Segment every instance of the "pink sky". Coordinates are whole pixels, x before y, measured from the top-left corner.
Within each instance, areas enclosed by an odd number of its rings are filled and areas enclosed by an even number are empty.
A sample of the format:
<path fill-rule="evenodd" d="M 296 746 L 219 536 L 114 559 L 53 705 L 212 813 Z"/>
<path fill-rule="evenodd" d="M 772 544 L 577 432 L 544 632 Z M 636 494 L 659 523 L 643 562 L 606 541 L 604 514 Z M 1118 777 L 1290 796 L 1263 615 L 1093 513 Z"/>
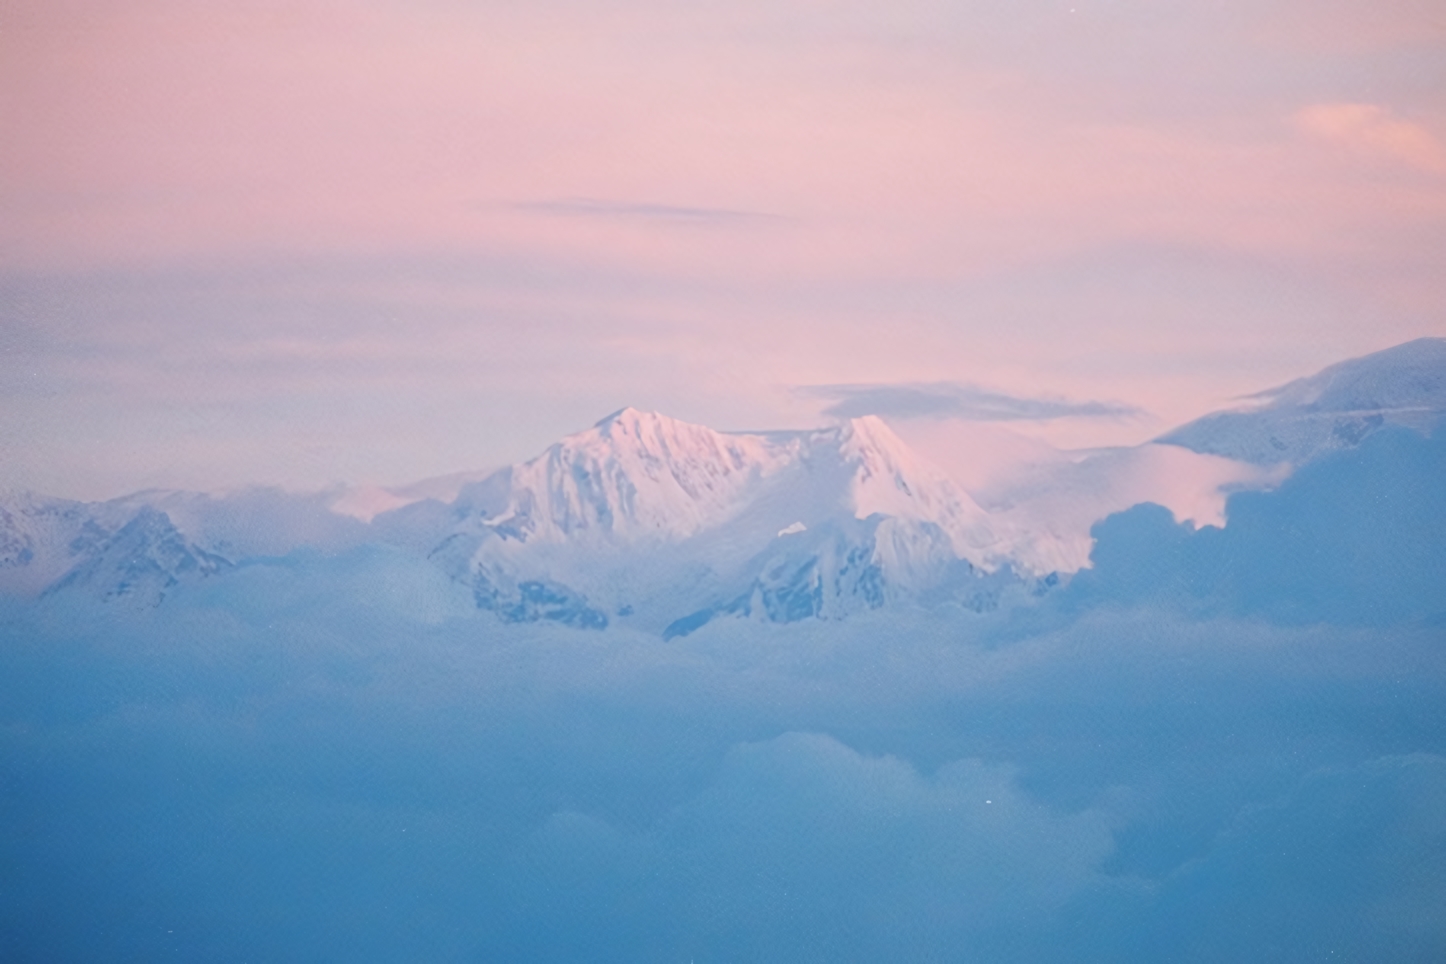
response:
<path fill-rule="evenodd" d="M 627 403 L 731 429 L 817 424 L 824 404 L 806 386 L 959 383 L 1030 399 L 1114 402 L 1143 412 L 1128 418 L 1068 417 L 1009 424 L 1012 430 L 1063 446 L 1138 442 L 1232 398 L 1446 326 L 1446 16 L 1434 2 L 1012 2 L 497 2 L 18 2 L 0 5 L 0 349 L 8 395 L 0 407 L 1 483 L 96 497 L 143 485 L 211 486 L 247 480 L 305 486 L 343 479 L 391 482 L 515 460 Z"/>

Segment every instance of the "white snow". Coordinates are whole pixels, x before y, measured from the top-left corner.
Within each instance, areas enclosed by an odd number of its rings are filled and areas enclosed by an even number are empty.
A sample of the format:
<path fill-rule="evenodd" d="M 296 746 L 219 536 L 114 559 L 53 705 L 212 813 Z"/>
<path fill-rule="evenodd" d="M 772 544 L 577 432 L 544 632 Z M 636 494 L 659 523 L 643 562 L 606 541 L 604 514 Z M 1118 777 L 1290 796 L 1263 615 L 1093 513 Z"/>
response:
<path fill-rule="evenodd" d="M 1316 374 L 1252 396 L 1238 409 L 1214 413 L 1167 433 L 1157 441 L 1261 465 L 1288 464 L 1296 467 L 1331 452 L 1354 446 L 1376 430 L 1393 425 L 1426 432 L 1446 414 L 1446 338 L 1423 338 L 1328 367 Z"/>

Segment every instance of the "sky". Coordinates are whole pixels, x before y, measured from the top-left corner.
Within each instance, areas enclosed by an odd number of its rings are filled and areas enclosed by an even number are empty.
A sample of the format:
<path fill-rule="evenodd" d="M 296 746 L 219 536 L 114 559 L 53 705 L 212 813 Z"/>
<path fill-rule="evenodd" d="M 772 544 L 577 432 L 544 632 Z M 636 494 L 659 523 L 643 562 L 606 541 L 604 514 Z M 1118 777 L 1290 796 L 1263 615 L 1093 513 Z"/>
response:
<path fill-rule="evenodd" d="M 344 481 L 392 483 L 516 462 L 627 404 L 726 429 L 805 427 L 873 411 L 947 462 L 990 435 L 1067 448 L 1139 443 L 1234 399 L 1446 326 L 1446 13 L 1432 0 L 1171 3 L 1116 0 L 610 2 L 245 2 L 0 0 L 0 485 L 93 499 L 146 487 L 216 488 L 251 482 L 306 488 Z"/>

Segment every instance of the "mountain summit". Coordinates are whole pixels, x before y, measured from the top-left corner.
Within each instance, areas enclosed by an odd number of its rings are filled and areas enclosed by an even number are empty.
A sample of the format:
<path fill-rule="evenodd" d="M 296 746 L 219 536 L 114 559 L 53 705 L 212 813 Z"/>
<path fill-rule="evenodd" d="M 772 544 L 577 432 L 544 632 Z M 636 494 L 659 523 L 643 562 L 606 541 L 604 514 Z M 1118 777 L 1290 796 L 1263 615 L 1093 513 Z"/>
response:
<path fill-rule="evenodd" d="M 749 493 L 790 461 L 791 448 L 754 435 L 732 435 L 628 407 L 601 420 L 592 428 L 565 438 L 534 459 L 508 469 L 462 493 L 462 500 L 471 500 L 480 522 L 506 539 L 522 542 L 602 541 L 620 544 L 678 540 L 722 523 L 737 512 Z M 492 503 L 499 495 L 506 501 L 498 506 Z"/>
<path fill-rule="evenodd" d="M 806 432 L 728 433 L 628 407 L 551 446 L 541 455 L 463 490 L 457 502 L 480 526 L 514 542 L 579 542 L 617 546 L 680 542 L 753 513 L 778 517 L 761 525 L 776 530 L 818 515 L 845 512 L 858 519 L 881 513 L 935 523 L 949 534 L 961 556 L 987 566 L 988 548 L 999 540 L 989 529 L 987 514 L 940 471 L 917 457 L 882 420 L 872 416 L 850 420 L 834 428 Z"/>
<path fill-rule="evenodd" d="M 671 622 L 681 605 L 697 610 L 734 606 L 767 573 L 787 569 L 808 584 L 808 605 L 795 601 L 773 613 L 820 615 L 930 590 L 959 569 L 982 576 L 1007 562 L 1007 548 L 986 512 L 944 474 L 914 454 L 881 419 L 866 416 L 813 432 L 727 433 L 629 407 L 555 444 L 539 456 L 463 490 L 454 506 L 455 525 L 431 556 L 474 589 L 479 604 L 514 620 L 545 618 L 592 626 L 619 616 L 650 622 Z M 871 574 L 851 591 L 843 586 L 866 570 Z"/>

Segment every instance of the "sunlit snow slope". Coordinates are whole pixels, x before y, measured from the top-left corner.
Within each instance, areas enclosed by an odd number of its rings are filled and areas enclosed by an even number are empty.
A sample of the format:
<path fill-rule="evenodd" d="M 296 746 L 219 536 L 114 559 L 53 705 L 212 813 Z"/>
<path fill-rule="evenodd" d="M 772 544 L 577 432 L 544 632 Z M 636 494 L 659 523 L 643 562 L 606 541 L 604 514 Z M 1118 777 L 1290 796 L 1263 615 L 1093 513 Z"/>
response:
<path fill-rule="evenodd" d="M 1364 438 L 1387 425 L 1397 425 L 1425 432 L 1446 413 L 1446 338 L 1423 338 L 1372 354 L 1333 365 L 1314 375 L 1253 396 L 1251 408 L 1210 414 L 1162 436 L 1158 441 L 1258 465 L 1285 463 L 1298 466 L 1324 454 L 1358 445 Z"/>

